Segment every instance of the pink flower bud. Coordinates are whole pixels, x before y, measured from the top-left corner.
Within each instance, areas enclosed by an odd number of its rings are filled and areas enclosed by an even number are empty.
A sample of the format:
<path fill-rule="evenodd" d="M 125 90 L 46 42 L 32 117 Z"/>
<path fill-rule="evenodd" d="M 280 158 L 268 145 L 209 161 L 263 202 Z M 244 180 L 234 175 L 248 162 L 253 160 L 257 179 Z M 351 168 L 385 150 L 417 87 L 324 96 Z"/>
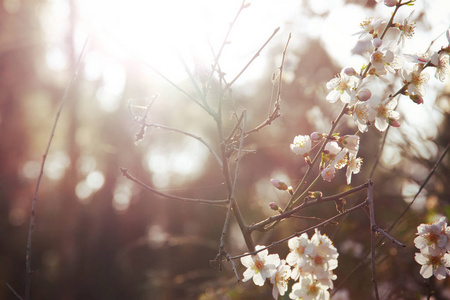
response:
<path fill-rule="evenodd" d="M 357 76 L 358 73 L 353 69 L 355 68 L 347 67 L 343 69 L 342 72 L 349 76 Z"/>
<path fill-rule="evenodd" d="M 399 124 L 398 120 L 394 119 L 389 119 L 388 122 L 390 126 L 395 127 L 400 127 L 400 122 Z"/>
<path fill-rule="evenodd" d="M 280 180 L 276 179 L 271 179 L 270 182 L 273 186 L 280 190 L 288 190 L 289 186 L 288 188 L 287 184 Z"/>
<path fill-rule="evenodd" d="M 324 137 L 324 134 L 318 132 L 314 132 L 312 133 L 311 133 L 310 137 L 313 142 L 317 142 L 321 141 Z"/>
<path fill-rule="evenodd" d="M 363 102 L 369 100 L 371 97 L 371 91 L 368 89 L 364 88 L 360 90 L 357 96 L 359 100 Z"/>
<path fill-rule="evenodd" d="M 384 0 L 384 4 L 389 7 L 392 7 L 397 5 L 397 0 Z"/>
<path fill-rule="evenodd" d="M 415 103 L 418 104 L 423 104 L 424 102 L 424 100 L 422 96 L 416 94 L 414 95 L 409 95 L 410 99 Z"/>
<path fill-rule="evenodd" d="M 276 203 L 272 202 L 270 204 L 269 202 L 269 206 L 272 210 L 276 211 L 279 211 L 280 209 L 278 205 Z"/>
<path fill-rule="evenodd" d="M 372 44 L 375 48 L 379 48 L 382 44 L 383 43 L 381 39 L 379 38 L 375 38 L 372 40 Z"/>

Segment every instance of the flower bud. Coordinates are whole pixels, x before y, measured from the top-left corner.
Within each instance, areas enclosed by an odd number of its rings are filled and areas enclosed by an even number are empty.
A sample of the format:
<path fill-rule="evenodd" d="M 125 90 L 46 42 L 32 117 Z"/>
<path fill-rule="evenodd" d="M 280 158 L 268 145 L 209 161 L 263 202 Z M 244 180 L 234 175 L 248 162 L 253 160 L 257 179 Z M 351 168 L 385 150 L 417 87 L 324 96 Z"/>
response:
<path fill-rule="evenodd" d="M 383 43 L 381 39 L 379 38 L 375 38 L 373 39 L 372 40 L 372 44 L 375 48 L 379 48 L 382 44 Z"/>
<path fill-rule="evenodd" d="M 388 119 L 388 122 L 390 126 L 395 127 L 400 127 L 400 122 L 399 124 L 398 120 L 394 119 Z"/>
<path fill-rule="evenodd" d="M 272 202 L 268 204 L 270 205 L 269 206 L 271 209 L 280 213 L 282 213 L 282 210 L 281 209 L 276 203 Z"/>
<path fill-rule="evenodd" d="M 384 4 L 389 7 L 393 7 L 397 5 L 397 0 L 384 0 Z"/>
<path fill-rule="evenodd" d="M 322 139 L 327 135 L 322 133 L 316 132 L 312 132 L 314 133 L 311 133 L 310 137 L 313 142 L 318 142 L 322 140 Z"/>
<path fill-rule="evenodd" d="M 342 72 L 347 75 L 350 76 L 358 76 L 358 73 L 354 70 L 356 69 L 349 67 L 347 67 L 343 69 Z"/>
<path fill-rule="evenodd" d="M 414 95 L 409 95 L 410 99 L 415 103 L 418 104 L 423 104 L 424 102 L 424 100 L 422 96 L 416 94 Z"/>
<path fill-rule="evenodd" d="M 273 186 L 280 190 L 287 190 L 290 188 L 287 185 L 287 184 L 280 180 L 276 179 L 271 179 L 270 182 Z"/>
<path fill-rule="evenodd" d="M 309 191 L 308 194 L 309 197 L 314 199 L 321 198 L 323 194 L 321 193 L 323 192 L 317 191 Z"/>
<path fill-rule="evenodd" d="M 365 88 L 364 88 L 359 91 L 357 96 L 359 100 L 363 102 L 369 100 L 371 97 L 371 91 L 369 89 Z"/>
<path fill-rule="evenodd" d="M 269 207 L 273 210 L 277 211 L 279 208 L 279 207 L 276 203 L 272 202 L 270 204 L 269 202 Z"/>

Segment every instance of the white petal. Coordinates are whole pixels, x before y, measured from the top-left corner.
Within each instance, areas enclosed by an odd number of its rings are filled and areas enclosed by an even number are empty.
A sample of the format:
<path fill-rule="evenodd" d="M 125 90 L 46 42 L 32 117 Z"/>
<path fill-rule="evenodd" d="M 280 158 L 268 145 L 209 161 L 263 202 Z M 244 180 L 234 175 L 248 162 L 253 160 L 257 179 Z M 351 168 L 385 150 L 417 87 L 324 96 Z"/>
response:
<path fill-rule="evenodd" d="M 265 279 L 265 277 L 264 279 L 261 272 L 259 272 L 257 273 L 253 276 L 253 283 L 254 281 L 255 285 L 262 286 L 264 285 Z"/>
<path fill-rule="evenodd" d="M 253 257 L 250 255 L 246 255 L 248 256 L 241 257 L 241 259 L 240 259 L 242 264 L 247 268 L 249 268 L 254 265 Z"/>
<path fill-rule="evenodd" d="M 254 271 L 252 269 L 248 269 L 243 273 L 244 279 L 241 281 L 245 282 L 252 278 L 254 274 Z"/>
<path fill-rule="evenodd" d="M 420 270 L 420 274 L 425 278 L 429 278 L 431 277 L 433 273 L 433 269 L 431 265 L 423 265 Z"/>

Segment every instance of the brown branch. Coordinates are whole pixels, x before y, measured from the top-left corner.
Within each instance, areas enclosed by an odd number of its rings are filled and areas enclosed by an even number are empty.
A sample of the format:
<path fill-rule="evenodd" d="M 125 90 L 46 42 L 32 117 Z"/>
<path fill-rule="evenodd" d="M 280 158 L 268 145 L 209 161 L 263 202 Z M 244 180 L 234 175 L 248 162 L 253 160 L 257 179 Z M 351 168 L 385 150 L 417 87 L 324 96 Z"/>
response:
<path fill-rule="evenodd" d="M 374 288 L 375 295 L 377 300 L 379 300 L 379 296 L 377 283 L 376 276 L 375 255 L 375 231 L 376 225 L 374 208 L 373 201 L 373 182 L 369 179 L 368 194 L 367 200 L 368 202 L 370 216 L 371 248 L 371 252 L 372 274 L 372 280 Z"/>
<path fill-rule="evenodd" d="M 366 183 L 347 191 L 331 196 L 318 198 L 318 199 L 305 202 L 291 210 L 281 213 L 282 214 L 272 216 L 262 221 L 252 225 L 248 227 L 250 231 L 264 231 L 268 230 L 265 227 L 266 225 L 286 219 L 292 217 L 293 214 L 298 212 L 308 207 L 322 203 L 334 201 L 352 194 L 367 188 L 368 183 Z"/>
<path fill-rule="evenodd" d="M 225 46 L 228 42 L 228 38 L 234 25 L 236 22 L 240 14 L 244 9 L 248 7 L 249 4 L 245 4 L 245 0 L 243 0 L 239 9 L 233 20 L 229 25 L 229 28 L 222 43 L 217 55 L 215 55 L 215 62 L 212 68 L 212 72 L 211 73 L 208 81 L 207 90 L 209 90 L 211 86 L 212 79 L 214 74 L 214 72 L 218 66 L 220 57 Z"/>
<path fill-rule="evenodd" d="M 120 167 L 120 171 L 121 171 L 123 176 L 134 182 L 138 184 L 148 191 L 169 199 L 177 200 L 179 201 L 193 203 L 204 204 L 223 205 L 228 203 L 228 200 L 211 200 L 199 199 L 182 197 L 169 194 L 159 191 L 149 186 L 128 173 L 128 171 L 126 168 Z"/>
<path fill-rule="evenodd" d="M 415 196 L 411 202 L 388 229 L 386 232 L 389 233 L 403 217 L 409 209 L 423 189 L 426 184 L 435 172 L 437 168 L 441 163 L 443 159 L 448 151 L 450 147 L 450 142 L 446 147 L 430 172 L 426 179 L 421 186 Z M 335 288 L 335 291 L 339 290 L 355 272 L 367 262 L 367 260 L 362 259 L 343 279 L 340 284 L 340 285 Z M 379 247 L 382 243 L 385 237 L 382 237 L 377 243 L 376 247 Z M 362 257 L 366 259 L 371 252 L 366 252 Z"/>
<path fill-rule="evenodd" d="M 292 235 L 275 242 L 274 242 L 269 245 L 257 250 L 243 254 L 232 257 L 230 258 L 233 259 L 238 259 L 245 256 L 257 254 L 257 253 L 283 243 L 295 237 L 297 237 L 303 234 L 316 228 L 318 228 L 326 225 L 343 216 L 363 207 L 367 205 L 367 200 L 366 200 L 361 203 L 349 209 L 342 213 L 330 218 L 325 221 L 301 231 L 297 232 Z"/>
<path fill-rule="evenodd" d="M 403 217 L 413 204 L 414 203 L 421 192 L 432 176 L 435 172 L 437 168 L 441 163 L 443 159 L 449 150 L 450 148 L 450 143 L 448 143 L 446 147 L 443 151 L 441 155 L 435 164 L 425 180 L 420 187 L 413 199 L 403 211 L 389 228 L 387 232 L 390 232 Z"/>
<path fill-rule="evenodd" d="M 45 151 L 43 155 L 39 173 L 32 200 L 31 206 L 31 212 L 27 243 L 26 250 L 26 272 L 25 295 L 24 299 L 27 300 L 30 298 L 31 281 L 31 258 L 32 236 L 35 224 L 37 197 L 44 171 L 44 168 L 49 151 L 51 145 L 53 140 L 58 122 L 64 106 L 68 98 L 70 92 L 77 76 L 82 57 L 86 49 L 87 43 L 88 45 L 89 35 L 86 39 L 77 61 L 70 80 L 66 87 L 58 108 Z"/>
<path fill-rule="evenodd" d="M 131 107 L 131 105 L 129 102 L 129 108 L 131 113 L 132 113 L 135 120 L 136 121 L 141 124 L 141 127 L 139 131 L 135 136 L 135 143 L 136 143 L 143 139 L 145 135 L 145 130 L 146 126 L 145 123 L 149 113 L 151 107 L 155 101 L 157 99 L 158 95 L 155 95 L 151 101 L 150 101 L 145 110 L 144 116 L 139 121 L 139 117 L 135 115 L 134 114 Z"/>
<path fill-rule="evenodd" d="M 284 65 L 285 58 L 288 46 L 291 38 L 291 34 L 290 33 L 284 49 L 281 62 L 280 67 L 279 66 L 280 72 L 278 82 L 278 87 L 276 100 L 274 109 L 271 115 L 263 122 L 259 125 L 253 129 L 247 132 L 246 133 L 246 137 L 247 136 L 253 133 L 257 132 L 266 126 L 270 125 L 276 119 L 282 115 L 279 113 L 280 107 L 280 103 L 282 87 L 282 76 Z M 276 33 L 275 31 L 274 34 Z"/>
<path fill-rule="evenodd" d="M 229 82 L 225 88 L 225 89 L 229 89 L 236 81 L 245 71 L 255 59 L 259 56 L 262 51 L 272 39 L 276 34 L 279 31 L 280 27 L 277 27 L 272 34 L 260 48 L 256 53 L 244 67 L 234 78 L 230 83 Z M 290 34 L 289 37 L 290 39 Z"/>
<path fill-rule="evenodd" d="M 221 262 L 222 258 L 225 254 L 225 239 L 229 226 L 229 220 L 230 222 L 232 204 L 235 200 L 235 192 L 237 181 L 238 176 L 240 159 L 242 154 L 242 150 L 244 141 L 244 135 L 246 120 L 246 111 L 243 111 L 240 119 L 242 120 L 241 131 L 241 136 L 238 155 L 237 163 L 235 171 L 235 175 L 231 189 L 231 196 L 229 199 L 228 207 L 220 239 L 219 254 L 215 259 L 221 261 L 216 263 L 220 264 L 219 265 L 219 270 L 221 270 Z M 239 276 L 238 279 L 239 281 Z"/>
<path fill-rule="evenodd" d="M 12 287 L 9 283 L 5 283 L 5 284 L 11 291 L 19 300 L 23 300 L 23 299 Z"/>
<path fill-rule="evenodd" d="M 177 132 L 193 138 L 197 140 L 207 147 L 210 152 L 214 157 L 221 167 L 222 167 L 222 162 L 219 156 L 218 155 L 208 143 L 202 138 L 182 130 L 174 128 L 159 124 L 155 124 L 154 123 L 150 124 L 143 124 L 143 126 L 149 127 L 153 127 L 166 130 L 171 131 Z"/>
<path fill-rule="evenodd" d="M 385 146 L 387 137 L 390 127 L 390 125 L 384 133 L 382 142 L 379 150 L 378 153 L 377 157 L 373 165 L 369 175 L 369 178 L 372 179 L 374 173 L 376 168 L 378 165 Z"/>

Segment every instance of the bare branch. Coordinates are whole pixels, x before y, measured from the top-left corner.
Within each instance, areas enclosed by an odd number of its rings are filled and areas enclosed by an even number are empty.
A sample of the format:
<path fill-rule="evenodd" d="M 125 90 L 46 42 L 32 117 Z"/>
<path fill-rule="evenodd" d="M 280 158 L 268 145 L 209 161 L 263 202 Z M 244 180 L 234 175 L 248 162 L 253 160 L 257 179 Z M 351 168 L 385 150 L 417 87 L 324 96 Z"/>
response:
<path fill-rule="evenodd" d="M 142 63 L 166 81 L 180 92 L 186 96 L 195 103 L 202 108 L 210 115 L 214 118 L 216 118 L 217 114 L 210 108 L 202 104 L 202 103 L 187 92 L 178 85 L 172 81 L 162 73 L 158 70 L 149 64 L 145 62 Z"/>
<path fill-rule="evenodd" d="M 225 88 L 225 89 L 229 89 L 236 81 L 245 71 L 255 59 L 259 56 L 262 51 L 272 39 L 276 34 L 279 31 L 280 27 L 277 27 L 272 34 L 260 48 L 256 53 L 245 66 L 234 78 L 230 83 L 229 82 Z M 290 39 L 290 34 L 289 37 Z"/>
<path fill-rule="evenodd" d="M 139 118 L 135 115 L 134 115 L 130 105 L 129 103 L 129 108 L 134 117 L 135 121 L 139 122 L 142 125 L 139 131 L 135 136 L 135 141 L 136 143 L 143 139 L 144 138 L 146 125 L 145 124 L 147 118 L 151 107 L 155 101 L 157 99 L 158 95 L 155 95 L 152 100 L 151 100 L 147 106 L 143 117 L 139 120 Z"/>
<path fill-rule="evenodd" d="M 290 33 L 284 49 L 282 57 L 282 60 L 279 68 L 280 72 L 278 82 L 278 86 L 277 95 L 275 103 L 275 106 L 272 113 L 271 113 L 267 119 L 255 128 L 247 132 L 246 133 L 246 137 L 247 136 L 253 133 L 257 132 L 266 126 L 270 125 L 274 120 L 281 116 L 279 112 L 280 108 L 280 104 L 282 87 L 282 76 L 284 65 L 285 58 L 288 46 L 291 38 L 291 34 Z"/>
<path fill-rule="evenodd" d="M 387 137 L 390 127 L 389 125 L 387 129 L 384 133 L 382 142 L 375 161 L 370 172 L 369 177 L 371 179 L 375 171 L 375 170 L 379 163 L 381 156 L 383 152 Z"/>
<path fill-rule="evenodd" d="M 6 283 L 5 284 L 11 291 L 19 300 L 23 300 L 23 298 L 14 290 L 10 284 Z"/>
<path fill-rule="evenodd" d="M 265 226 L 274 222 L 278 222 L 284 219 L 290 218 L 294 214 L 308 207 L 322 203 L 334 201 L 340 198 L 342 198 L 362 190 L 367 188 L 368 183 L 366 183 L 345 192 L 331 196 L 318 198 L 318 199 L 302 203 L 302 204 L 289 211 L 284 212 L 278 215 L 272 216 L 264 220 L 253 225 L 249 226 L 249 231 L 265 231 L 268 229 Z"/>
<path fill-rule="evenodd" d="M 215 57 L 215 62 L 212 68 L 212 73 L 211 71 L 210 77 L 208 81 L 208 85 L 207 90 L 209 90 L 211 86 L 212 79 L 214 74 L 214 72 L 217 68 L 222 52 L 225 46 L 228 42 L 228 38 L 234 25 L 236 22 L 241 12 L 249 5 L 245 3 L 245 0 L 243 0 L 239 9 L 235 17 L 231 23 L 229 24 L 229 28 L 225 36 L 221 46 L 216 56 Z"/>
<path fill-rule="evenodd" d="M 26 250 L 26 274 L 25 295 L 25 299 L 28 300 L 30 296 L 31 282 L 31 256 L 32 236 L 35 225 L 35 220 L 37 197 L 40 185 L 44 172 L 44 168 L 49 151 L 51 145 L 53 140 L 58 122 L 63 109 L 76 78 L 77 78 L 79 66 L 80 66 L 82 57 L 85 52 L 87 44 L 88 44 L 89 36 L 86 39 L 77 61 L 70 80 L 66 87 L 58 108 L 45 151 L 43 155 L 39 173 L 32 200 L 32 203 L 30 220 Z"/>
<path fill-rule="evenodd" d="M 148 191 L 164 197 L 167 198 L 184 202 L 203 204 L 223 205 L 228 203 L 228 200 L 210 200 L 198 199 L 182 197 L 169 194 L 159 191 L 149 186 L 128 173 L 128 169 L 121 167 L 120 169 L 122 173 L 122 175 L 134 182 L 138 184 Z"/>
<path fill-rule="evenodd" d="M 206 141 L 202 138 L 182 130 L 174 128 L 159 124 L 155 124 L 153 123 L 151 124 L 143 124 L 143 126 L 149 127 L 153 127 L 166 130 L 177 132 L 193 138 L 197 140 L 207 147 L 208 149 L 214 157 L 221 167 L 222 167 L 222 162 L 219 156 L 218 155 Z"/>
<path fill-rule="evenodd" d="M 397 218 L 387 231 L 388 232 L 390 232 L 403 217 L 413 204 L 417 198 L 436 170 L 449 150 L 450 148 L 450 143 L 448 143 L 446 147 L 432 169 L 425 180 L 420 187 L 413 199 L 403 211 Z"/>
<path fill-rule="evenodd" d="M 367 205 L 367 200 L 365 200 L 365 201 L 353 207 L 342 213 L 330 218 L 325 221 L 301 231 L 297 232 L 296 233 L 292 235 L 275 242 L 274 242 L 269 245 L 257 250 L 243 254 L 232 257 L 230 258 L 233 259 L 238 259 L 245 256 L 257 254 L 257 253 L 283 243 L 291 239 L 292 238 L 297 237 L 303 234 L 316 228 L 318 228 L 326 225 L 343 216 L 363 207 Z"/>
<path fill-rule="evenodd" d="M 377 300 L 379 300 L 379 296 L 377 283 L 376 276 L 375 255 L 375 230 L 376 226 L 374 209 L 373 200 L 373 182 L 369 179 L 368 194 L 367 192 L 368 196 L 367 199 L 369 208 L 370 216 L 371 248 L 371 252 L 372 274 L 372 280 L 374 288 L 375 295 Z"/>

